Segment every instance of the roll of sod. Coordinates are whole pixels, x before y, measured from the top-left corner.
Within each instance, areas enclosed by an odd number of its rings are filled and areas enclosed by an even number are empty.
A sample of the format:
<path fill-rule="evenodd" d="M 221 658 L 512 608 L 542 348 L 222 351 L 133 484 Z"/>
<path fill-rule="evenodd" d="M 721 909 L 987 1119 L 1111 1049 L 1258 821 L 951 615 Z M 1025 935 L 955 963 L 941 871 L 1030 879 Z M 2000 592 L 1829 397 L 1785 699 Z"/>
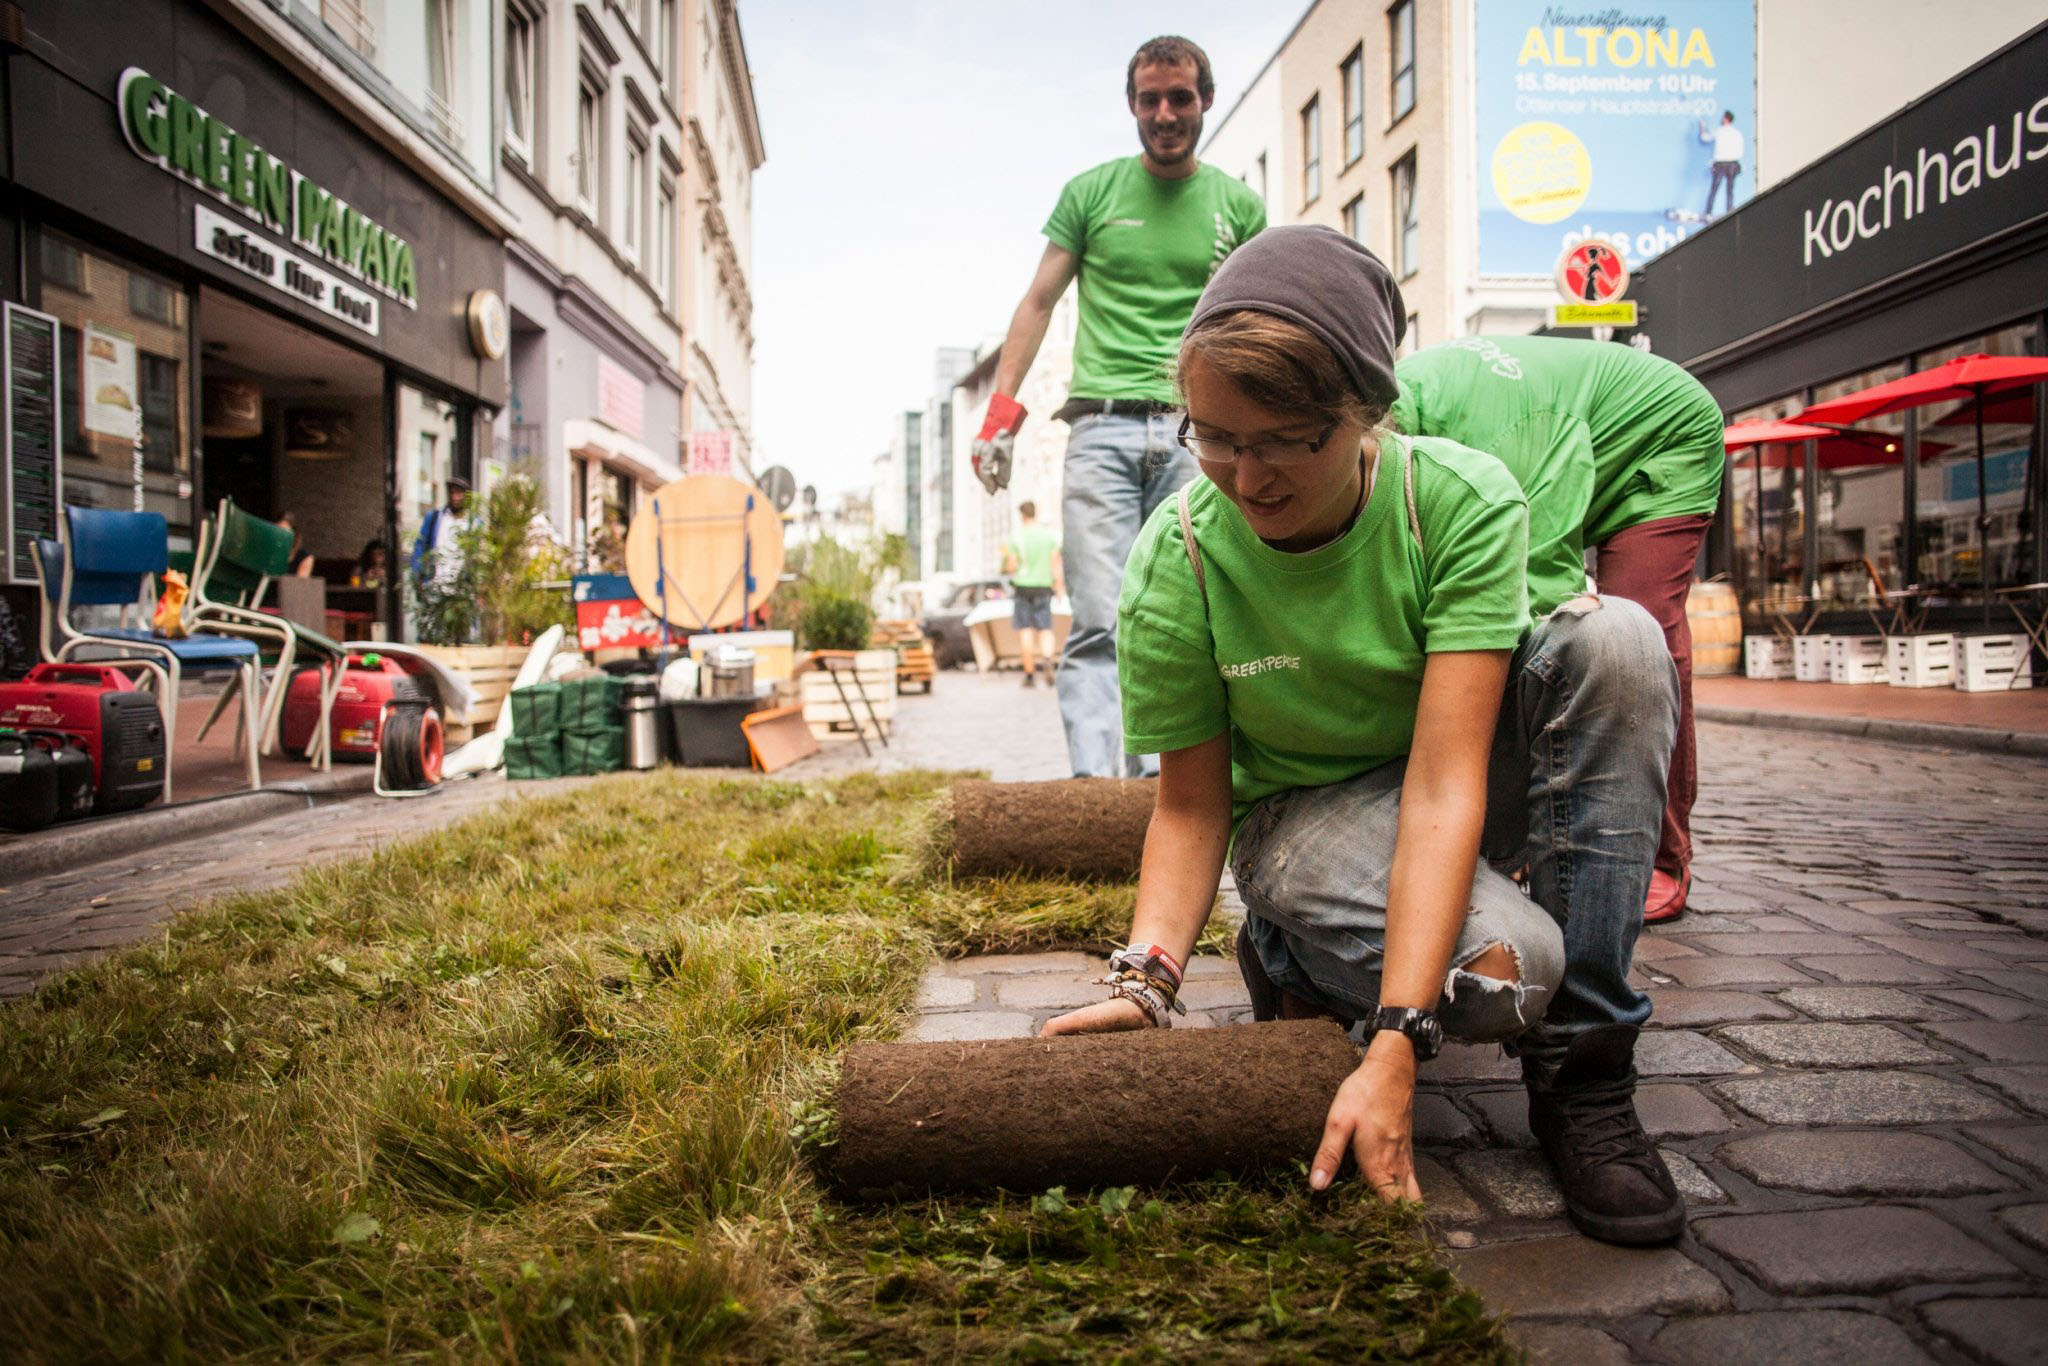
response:
<path fill-rule="evenodd" d="M 950 840 L 934 840 L 940 850 L 949 847 L 953 872 L 960 877 L 995 877 L 1020 874 L 1123 882 L 1136 877 L 1158 784 L 1152 780 L 1092 778 L 1008 783 L 968 780 L 955 783 L 938 819 L 951 824 Z"/>
<path fill-rule="evenodd" d="M 844 1059 L 836 1100 L 837 1142 L 825 1162 L 830 1181 L 848 1199 L 886 1199 L 990 1187 L 1031 1194 L 1056 1186 L 1151 1185 L 1307 1163 L 1319 1143 L 1328 1107 L 1339 1085 L 1359 1065 L 1360 1051 L 1332 1020 L 1302 1020 L 1195 1029 L 953 1043 L 855 1045 Z"/>

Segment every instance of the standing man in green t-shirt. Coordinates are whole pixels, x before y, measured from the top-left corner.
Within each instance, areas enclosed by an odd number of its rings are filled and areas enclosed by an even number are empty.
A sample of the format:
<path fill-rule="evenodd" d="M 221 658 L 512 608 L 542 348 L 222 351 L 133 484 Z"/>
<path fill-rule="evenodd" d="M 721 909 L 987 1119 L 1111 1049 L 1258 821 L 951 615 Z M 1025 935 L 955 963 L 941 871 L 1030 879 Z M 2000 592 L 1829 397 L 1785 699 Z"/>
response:
<path fill-rule="evenodd" d="M 1052 598 L 1065 592 L 1060 537 L 1037 523 L 1035 502 L 1024 501 L 1016 507 L 1021 524 L 1004 549 L 1003 570 L 1011 576 L 1014 591 L 1013 626 L 1018 631 L 1025 687 L 1036 686 L 1036 659 L 1043 656 L 1050 676 L 1054 662 Z"/>
<path fill-rule="evenodd" d="M 1157 773 L 1157 756 L 1130 756 L 1123 747 L 1116 658 L 1117 611 L 1124 566 L 1144 520 L 1195 474 L 1194 461 L 1176 443 L 1175 398 L 1169 371 L 1182 332 L 1211 273 L 1237 246 L 1265 227 L 1264 203 L 1244 184 L 1196 159 L 1203 118 L 1215 98 L 1212 70 L 1203 50 L 1184 38 L 1167 36 L 1144 43 L 1127 65 L 1126 102 L 1137 123 L 1142 153 L 1094 167 L 1066 183 L 1044 230 L 1049 243 L 1007 333 L 995 374 L 996 391 L 973 449 L 974 469 L 991 494 L 1008 485 L 1011 445 L 1026 413 L 1013 397 L 1037 355 L 1055 304 L 1078 279 L 1078 322 L 1069 400 L 1053 417 L 1072 424 L 1064 469 L 1064 560 L 1072 604 L 1071 627 L 1057 681 L 1072 770 L 1078 777 Z"/>
<path fill-rule="evenodd" d="M 1390 418 L 1403 433 L 1447 438 L 1495 457 L 1514 475 L 1528 499 L 1530 608 L 1540 617 L 1585 590 L 1584 550 L 1595 548 L 1600 590 L 1639 603 L 1658 621 L 1680 677 L 1680 726 L 1671 761 L 1660 844 L 1644 914 L 1652 923 L 1681 915 L 1689 888 L 1689 817 L 1697 786 L 1691 679 L 1691 639 L 1685 607 L 1700 547 L 1719 501 L 1725 461 L 1722 412 L 1708 390 L 1677 364 L 1631 347 L 1579 339 L 1473 335 L 1405 356 L 1395 367 L 1401 391 Z"/>

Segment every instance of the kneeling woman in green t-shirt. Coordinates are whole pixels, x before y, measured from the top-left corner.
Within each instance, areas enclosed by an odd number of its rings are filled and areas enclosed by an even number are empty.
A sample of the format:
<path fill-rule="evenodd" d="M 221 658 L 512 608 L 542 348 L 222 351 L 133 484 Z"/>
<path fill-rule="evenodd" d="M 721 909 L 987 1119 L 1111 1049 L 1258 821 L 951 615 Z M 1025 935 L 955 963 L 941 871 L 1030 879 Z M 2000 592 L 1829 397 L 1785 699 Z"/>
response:
<path fill-rule="evenodd" d="M 1162 755 L 1159 793 L 1145 848 L 1132 945 L 1112 958 L 1111 1000 L 1052 1020 L 1048 1034 L 1169 1024 L 1182 964 L 1207 918 L 1226 856 L 1248 913 L 1237 951 L 1258 1018 L 1326 1013 L 1374 1030 L 1361 1067 L 1334 1096 L 1310 1183 L 1326 1187 L 1350 1150 L 1382 1199 L 1417 1198 L 1410 1132 L 1415 1071 L 1445 1037 L 1509 1043 L 1522 1060 L 1534 1128 L 1581 1229 L 1614 1242 L 1658 1243 L 1682 1232 L 1685 1207 L 1635 1115 L 1633 1047 L 1651 1004 L 1627 979 L 1658 836 L 1677 710 L 1674 668 L 1651 616 L 1625 599 L 1581 597 L 1532 625 L 1528 614 L 1526 506 L 1514 479 L 1497 462 L 1442 440 L 1402 437 L 1379 427 L 1397 392 L 1392 366 L 1406 311 L 1386 267 L 1353 240 L 1326 228 L 1285 227 L 1255 236 L 1215 273 L 1182 342 L 1178 374 L 1188 413 L 1182 436 L 1206 475 L 1147 524 L 1125 572 L 1119 652 L 1127 744 Z M 1527 892 L 1501 870 L 1525 870 Z"/>

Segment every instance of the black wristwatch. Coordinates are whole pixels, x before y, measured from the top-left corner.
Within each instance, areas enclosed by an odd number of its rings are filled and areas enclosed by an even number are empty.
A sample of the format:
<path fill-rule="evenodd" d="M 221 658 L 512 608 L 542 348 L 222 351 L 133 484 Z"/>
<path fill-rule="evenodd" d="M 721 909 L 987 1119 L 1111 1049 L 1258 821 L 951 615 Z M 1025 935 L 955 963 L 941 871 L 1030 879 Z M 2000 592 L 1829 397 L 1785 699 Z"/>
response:
<path fill-rule="evenodd" d="M 1392 1030 L 1406 1035 L 1411 1042 L 1418 1062 L 1427 1061 L 1438 1055 L 1443 1042 L 1443 1030 L 1433 1010 L 1409 1007 L 1382 1006 L 1370 1020 L 1371 1031 Z"/>

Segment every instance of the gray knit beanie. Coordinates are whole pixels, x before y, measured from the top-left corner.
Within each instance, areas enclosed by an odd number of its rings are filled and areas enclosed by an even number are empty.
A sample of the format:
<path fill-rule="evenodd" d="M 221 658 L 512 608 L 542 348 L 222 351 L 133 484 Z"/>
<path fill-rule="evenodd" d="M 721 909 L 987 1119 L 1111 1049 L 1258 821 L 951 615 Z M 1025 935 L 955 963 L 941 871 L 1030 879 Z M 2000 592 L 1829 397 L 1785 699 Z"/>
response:
<path fill-rule="evenodd" d="M 1246 310 L 1270 314 L 1306 327 L 1335 354 L 1359 395 L 1375 408 L 1389 407 L 1400 393 L 1393 369 L 1395 349 L 1405 334 L 1406 310 L 1398 287 L 1385 265 L 1359 242 L 1329 227 L 1298 225 L 1268 228 L 1237 248 L 1214 274 L 1199 301 L 1189 325 L 1190 331 L 1212 316 Z"/>

